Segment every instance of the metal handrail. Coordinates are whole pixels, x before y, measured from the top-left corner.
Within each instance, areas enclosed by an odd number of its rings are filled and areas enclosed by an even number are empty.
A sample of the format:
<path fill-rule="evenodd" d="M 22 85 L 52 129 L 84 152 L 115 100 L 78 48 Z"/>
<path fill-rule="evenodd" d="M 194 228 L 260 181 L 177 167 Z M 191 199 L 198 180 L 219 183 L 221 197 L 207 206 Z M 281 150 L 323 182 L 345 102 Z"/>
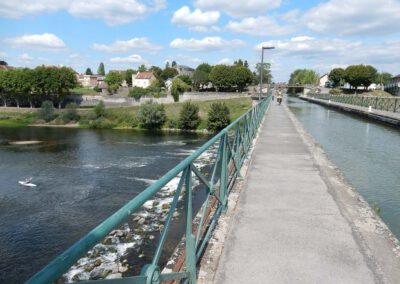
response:
<path fill-rule="evenodd" d="M 86 281 L 79 281 L 84 283 L 160 283 L 160 281 L 181 279 L 189 283 L 196 283 L 196 264 L 202 253 L 217 219 L 226 208 L 229 193 L 236 179 L 240 174 L 240 169 L 250 150 L 252 141 L 256 134 L 265 112 L 272 96 L 268 96 L 221 131 L 154 183 L 130 201 L 47 265 L 28 280 L 26 284 L 42 284 L 51 283 L 59 278 L 85 254 L 94 246 L 105 238 L 111 231 L 119 226 L 129 216 L 138 211 L 144 203 L 150 199 L 174 178 L 180 175 L 180 180 L 173 197 L 159 242 L 151 264 L 145 265 L 140 276 L 136 276 L 117 279 L 109 279 Z M 185 269 L 180 272 L 162 274 L 158 265 L 159 260 L 168 232 L 171 220 L 182 191 L 184 189 L 185 221 Z M 200 218 L 197 227 L 193 225 L 192 207 L 193 175 L 206 187 L 208 194 L 199 212 Z M 217 154 L 215 159 L 211 178 L 207 178 L 194 164 L 197 158 L 213 146 L 218 146 Z M 211 215 L 205 216 L 206 213 L 210 215 L 210 206 L 214 206 Z"/>
<path fill-rule="evenodd" d="M 393 112 L 400 112 L 400 98 L 388 97 L 365 96 L 347 95 L 337 95 L 325 94 L 321 93 L 321 94 L 310 93 L 306 96 L 318 99 L 327 100 L 334 102 L 347 104 L 359 106 L 364 107 L 370 107 L 374 109 L 379 110 Z"/>

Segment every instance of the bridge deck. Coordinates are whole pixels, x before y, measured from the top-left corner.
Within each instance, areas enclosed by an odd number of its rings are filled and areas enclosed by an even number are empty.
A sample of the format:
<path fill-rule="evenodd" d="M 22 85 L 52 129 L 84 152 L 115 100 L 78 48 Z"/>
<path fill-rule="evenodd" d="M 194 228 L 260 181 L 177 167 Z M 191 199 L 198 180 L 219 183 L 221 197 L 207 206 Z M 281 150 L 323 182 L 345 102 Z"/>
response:
<path fill-rule="evenodd" d="M 253 153 L 246 183 L 232 222 L 231 231 L 225 242 L 224 250 L 219 263 L 215 278 L 215 283 L 379 283 L 387 276 L 378 275 L 386 272 L 377 272 L 380 259 L 390 258 L 390 269 L 397 266 L 395 274 L 387 278 L 399 277 L 400 266 L 392 251 L 392 245 L 385 240 L 375 241 L 375 246 L 379 243 L 382 248 L 382 256 L 367 257 L 366 245 L 361 243 L 351 223 L 343 212 L 339 203 L 333 196 L 329 185 L 323 179 L 319 166 L 315 163 L 309 148 L 304 142 L 290 117 L 286 106 L 278 106 L 273 102 L 263 124 Z M 374 254 L 374 248 L 368 248 L 369 253 Z M 369 233 L 376 234 L 373 228 Z M 384 256 L 387 252 L 393 255 Z"/>

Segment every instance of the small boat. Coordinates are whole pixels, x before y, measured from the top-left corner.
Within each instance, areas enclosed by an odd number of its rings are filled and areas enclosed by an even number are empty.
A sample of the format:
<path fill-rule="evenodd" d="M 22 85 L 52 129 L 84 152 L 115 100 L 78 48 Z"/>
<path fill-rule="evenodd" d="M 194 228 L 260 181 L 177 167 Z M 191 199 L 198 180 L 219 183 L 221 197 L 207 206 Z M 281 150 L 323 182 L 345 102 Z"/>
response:
<path fill-rule="evenodd" d="M 19 181 L 18 183 L 24 186 L 31 187 L 35 187 L 38 185 L 29 182 L 23 181 Z"/>

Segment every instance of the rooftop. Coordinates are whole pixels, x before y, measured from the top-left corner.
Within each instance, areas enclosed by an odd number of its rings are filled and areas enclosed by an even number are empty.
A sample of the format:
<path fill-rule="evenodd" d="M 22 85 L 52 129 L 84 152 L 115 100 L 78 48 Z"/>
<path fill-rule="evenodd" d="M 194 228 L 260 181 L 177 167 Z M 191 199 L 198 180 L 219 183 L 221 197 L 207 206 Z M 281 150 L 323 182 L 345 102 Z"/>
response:
<path fill-rule="evenodd" d="M 135 77 L 135 79 L 150 79 L 154 76 L 153 72 L 138 72 Z"/>

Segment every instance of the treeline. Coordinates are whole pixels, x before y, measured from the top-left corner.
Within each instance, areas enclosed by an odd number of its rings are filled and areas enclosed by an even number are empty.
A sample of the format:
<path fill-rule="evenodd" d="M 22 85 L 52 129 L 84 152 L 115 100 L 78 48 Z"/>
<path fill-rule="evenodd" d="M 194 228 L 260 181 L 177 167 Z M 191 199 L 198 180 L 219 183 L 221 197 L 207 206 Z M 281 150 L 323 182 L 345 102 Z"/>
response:
<path fill-rule="evenodd" d="M 25 68 L 20 68 L 5 70 L 0 70 L 0 98 L 4 106 L 13 105 L 18 107 L 23 106 L 30 106 L 31 108 L 41 106 L 43 101 L 50 100 L 60 108 L 64 102 L 65 98 L 70 92 L 74 88 L 78 86 L 77 79 L 73 69 L 66 67 L 57 67 L 39 66 L 33 69 Z"/>

